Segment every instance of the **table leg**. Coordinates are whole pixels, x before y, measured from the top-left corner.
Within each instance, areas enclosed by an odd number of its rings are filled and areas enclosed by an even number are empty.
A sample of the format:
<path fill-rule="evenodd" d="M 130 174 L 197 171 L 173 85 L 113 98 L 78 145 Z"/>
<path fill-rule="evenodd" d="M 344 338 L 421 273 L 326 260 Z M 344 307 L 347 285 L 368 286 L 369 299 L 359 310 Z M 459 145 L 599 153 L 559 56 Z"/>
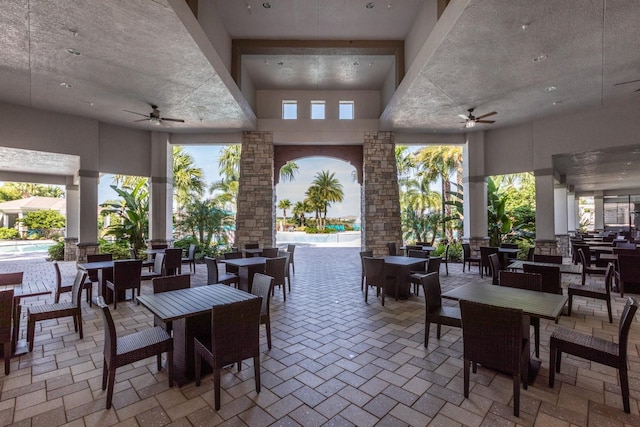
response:
<path fill-rule="evenodd" d="M 174 379 L 180 387 L 195 380 L 195 373 L 194 366 L 195 362 L 194 355 L 194 337 L 205 337 L 211 335 L 211 313 L 180 319 L 172 321 L 174 343 L 173 366 Z M 211 369 L 207 363 L 202 363 L 202 376 L 210 373 Z"/>

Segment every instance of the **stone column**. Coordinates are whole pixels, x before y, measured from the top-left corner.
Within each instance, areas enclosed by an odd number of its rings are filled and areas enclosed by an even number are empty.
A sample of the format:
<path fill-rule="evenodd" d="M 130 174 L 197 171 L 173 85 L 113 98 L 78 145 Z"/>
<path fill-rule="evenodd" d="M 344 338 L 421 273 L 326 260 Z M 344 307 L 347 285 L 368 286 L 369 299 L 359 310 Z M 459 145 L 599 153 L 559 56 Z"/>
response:
<path fill-rule="evenodd" d="M 554 178 L 552 169 L 544 169 L 534 171 L 535 178 L 536 194 L 536 254 L 545 254 L 556 255 L 558 251 L 555 235 L 554 214 Z"/>
<path fill-rule="evenodd" d="M 569 235 L 575 235 L 576 230 L 578 221 L 577 216 L 577 204 L 575 196 L 575 193 L 571 192 L 567 194 L 567 229 Z"/>
<path fill-rule="evenodd" d="M 597 232 L 604 232 L 604 196 L 602 191 L 595 191 L 594 194 L 594 230 Z"/>
<path fill-rule="evenodd" d="M 249 242 L 258 242 L 262 247 L 275 245 L 275 217 L 276 219 L 274 180 L 274 159 L 273 136 L 271 132 L 244 132 L 243 137 L 240 164 L 240 176 L 237 200 L 236 229 L 234 246 L 240 247 Z"/>
<path fill-rule="evenodd" d="M 171 245 L 173 241 L 173 225 L 172 221 L 173 195 L 173 170 L 172 147 L 169 142 L 167 133 L 161 132 L 152 132 L 151 137 L 151 176 L 149 182 L 149 246 L 152 244 L 166 244 Z"/>
<path fill-rule="evenodd" d="M 487 179 L 485 175 L 484 154 L 484 132 L 474 132 L 467 135 L 467 140 L 463 148 L 463 192 L 464 196 L 463 203 L 464 218 L 463 223 L 464 231 L 462 239 L 470 244 L 472 251 L 479 251 L 480 246 L 485 246 L 489 244 L 488 229 L 487 196 Z"/>
<path fill-rule="evenodd" d="M 66 202 L 66 218 L 64 256 L 64 261 L 75 261 L 77 254 L 76 255 L 79 232 L 80 206 L 80 202 L 79 185 L 67 185 L 65 198 Z"/>
<path fill-rule="evenodd" d="M 363 250 L 372 250 L 375 256 L 388 254 L 387 242 L 395 242 L 398 248 L 402 242 L 401 218 L 397 174 L 397 167 L 395 159 L 395 145 L 392 132 L 365 132 L 365 138 L 363 146 L 363 180 L 361 200 L 361 215 L 362 219 L 361 242 Z"/>
<path fill-rule="evenodd" d="M 98 205 L 98 192 L 99 174 L 97 171 L 80 169 L 79 172 L 79 210 L 80 214 L 79 221 L 79 231 L 76 258 L 77 262 L 86 262 L 86 255 L 97 254 L 99 250 L 98 237 L 98 223 L 97 219 Z"/>
<path fill-rule="evenodd" d="M 554 188 L 554 217 L 555 237 L 557 241 L 557 246 L 559 254 L 565 257 L 569 256 L 568 218 L 567 191 L 565 185 L 559 185 Z"/>

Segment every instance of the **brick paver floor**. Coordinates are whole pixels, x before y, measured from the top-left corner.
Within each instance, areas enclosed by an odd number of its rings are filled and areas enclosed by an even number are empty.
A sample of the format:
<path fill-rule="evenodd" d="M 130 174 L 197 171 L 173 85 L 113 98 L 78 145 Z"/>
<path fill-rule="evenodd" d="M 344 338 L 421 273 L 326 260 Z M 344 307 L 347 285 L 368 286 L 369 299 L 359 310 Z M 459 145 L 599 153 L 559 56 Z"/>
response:
<path fill-rule="evenodd" d="M 640 327 L 636 318 L 632 327 L 629 348 L 631 415 L 623 412 L 616 370 L 576 358 L 563 356 L 562 370 L 553 389 L 548 387 L 548 340 L 556 324 L 541 320 L 541 370 L 534 384 L 521 392 L 521 418 L 513 418 L 511 378 L 482 368 L 471 379 L 470 397 L 465 399 L 462 392 L 462 346 L 460 329 L 444 327 L 441 339 L 436 339 L 433 324 L 428 349 L 423 348 L 424 296 L 402 301 L 387 298 L 384 308 L 372 293 L 367 305 L 360 289 L 359 248 L 296 248 L 296 273 L 292 276 L 291 291 L 285 304 L 279 291 L 271 301 L 273 349 L 268 351 L 263 325 L 261 329 L 262 393 L 256 394 L 250 360 L 245 361 L 243 369 L 227 368 L 222 371 L 222 409 L 214 412 L 211 376 L 205 377 L 200 388 L 192 384 L 169 389 L 165 370 L 157 373 L 153 357 L 117 370 L 113 408 L 105 410 L 105 392 L 101 391 L 103 328 L 98 309 L 83 302 L 84 340 L 74 333 L 71 319 L 53 320 L 37 324 L 34 352 L 12 359 L 10 376 L 0 373 L 0 425 L 51 426 L 139 425 L 144 426 L 231 425 L 235 426 L 300 425 L 304 426 L 323 425 L 473 426 L 488 425 L 561 426 L 640 425 L 638 402 L 640 398 Z M 618 320 L 625 301 L 614 296 L 614 324 L 609 324 L 602 301 L 576 297 L 572 317 L 562 316 L 558 324 L 608 338 L 617 337 Z M 25 270 L 25 280 L 44 280 L 54 287 L 53 266 L 42 258 L 12 258 L 0 260 L 0 272 Z M 144 307 L 125 301 L 113 313 L 119 335 L 151 326 L 154 318 Z M 461 264 L 449 264 L 450 276 L 441 275 L 443 291 L 472 282 L 490 282 L 478 276 L 477 266 L 463 274 Z M 199 263 L 192 284 L 206 284 L 206 267 Z M 66 262 L 61 264 L 64 276 L 69 280 L 75 273 L 75 263 Z M 40 297 L 25 301 L 26 305 L 48 302 L 53 297 Z M 143 282 L 143 293 L 151 293 L 151 282 Z M 25 338 L 26 322 L 22 318 L 21 335 Z M 566 281 L 577 281 L 579 276 L 564 277 Z"/>

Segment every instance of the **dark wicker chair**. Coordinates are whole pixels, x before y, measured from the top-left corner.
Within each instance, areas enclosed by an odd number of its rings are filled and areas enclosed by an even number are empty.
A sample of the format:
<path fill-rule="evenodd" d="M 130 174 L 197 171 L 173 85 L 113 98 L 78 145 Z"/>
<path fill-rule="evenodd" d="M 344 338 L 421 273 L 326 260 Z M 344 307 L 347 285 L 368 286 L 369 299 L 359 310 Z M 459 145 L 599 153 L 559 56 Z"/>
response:
<path fill-rule="evenodd" d="M 154 294 L 190 288 L 190 275 L 175 275 L 173 276 L 165 276 L 152 279 L 153 292 Z M 154 315 L 154 326 L 158 326 L 166 330 L 170 335 L 172 330 L 172 321 L 164 322 L 158 316 Z"/>
<path fill-rule="evenodd" d="M 256 392 L 260 392 L 260 357 L 259 329 L 261 313 L 262 298 L 254 298 L 247 300 L 213 307 L 211 317 L 211 336 L 194 338 L 195 368 L 195 382 L 198 387 L 201 382 L 201 366 L 203 360 L 213 368 L 213 372 L 215 403 L 215 410 L 220 410 L 220 370 L 227 365 L 237 363 L 240 370 L 242 360 L 253 358 L 255 387 Z"/>
<path fill-rule="evenodd" d="M 10 371 L 10 365 L 12 353 L 12 326 L 14 289 L 0 290 L 0 343 L 2 343 L 2 347 L 4 362 L 4 369 L 5 375 L 9 375 Z"/>
<path fill-rule="evenodd" d="M 542 275 L 538 273 L 529 273 L 505 271 L 500 271 L 500 285 L 502 286 L 541 292 L 543 279 Z M 531 316 L 530 319 L 530 324 L 534 329 L 534 344 L 536 357 L 539 357 L 540 341 L 540 318 Z"/>
<path fill-rule="evenodd" d="M 18 285 L 22 284 L 24 272 L 12 272 L 10 273 L 0 273 L 0 286 Z"/>
<path fill-rule="evenodd" d="M 181 274 L 182 258 L 182 249 L 178 248 L 165 248 L 165 254 L 164 269 L 165 275 L 174 275 Z"/>
<path fill-rule="evenodd" d="M 500 281 L 500 273 L 502 269 L 499 256 L 497 253 L 491 253 L 488 257 L 492 279 L 492 285 L 499 285 Z"/>
<path fill-rule="evenodd" d="M 54 299 L 54 303 L 59 303 L 61 293 L 71 292 L 73 284 L 62 285 L 62 277 L 59 265 L 57 261 L 54 261 L 53 263 L 56 276 L 56 289 Z M 83 287 L 86 291 L 86 300 L 90 307 L 92 306 L 92 301 L 91 299 L 93 286 L 93 282 L 90 280 L 85 280 Z"/>
<path fill-rule="evenodd" d="M 518 249 L 519 249 L 519 245 L 514 243 L 501 243 L 499 248 Z M 506 254 L 505 254 L 507 259 L 511 259 L 512 260 L 517 258 L 517 253 L 508 253 Z"/>
<path fill-rule="evenodd" d="M 245 249 L 258 249 L 259 247 L 259 243 L 249 243 L 245 244 Z"/>
<path fill-rule="evenodd" d="M 188 249 L 187 256 L 182 258 L 181 259 L 181 264 L 189 264 L 190 274 L 192 270 L 193 270 L 194 275 L 196 272 L 196 261 L 195 256 L 196 248 L 197 248 L 195 244 L 190 244 Z"/>
<path fill-rule="evenodd" d="M 590 252 L 588 247 L 580 247 L 578 250 L 580 260 L 582 264 L 582 272 L 581 281 L 582 285 L 585 285 L 586 276 L 587 274 L 604 275 L 606 271 L 606 267 L 594 267 L 589 260 L 590 258 Z"/>
<path fill-rule="evenodd" d="M 88 269 L 87 272 L 87 277 L 85 285 L 85 289 L 92 289 L 87 292 L 92 292 L 93 283 L 99 283 L 99 271 L 96 269 Z M 98 262 L 113 261 L 113 255 L 109 253 L 104 254 L 97 254 L 87 255 L 87 262 Z M 91 307 L 92 301 L 90 295 L 88 295 L 87 299 Z"/>
<path fill-rule="evenodd" d="M 640 283 L 640 256 L 633 256 L 620 254 L 618 257 L 618 270 L 617 279 L 618 287 L 621 297 L 624 297 L 624 291 L 626 283 Z"/>
<path fill-rule="evenodd" d="M 260 324 L 264 324 L 266 329 L 267 342 L 269 351 L 272 349 L 271 329 L 270 320 L 270 303 L 271 295 L 273 291 L 274 281 L 272 277 L 259 273 L 254 274 L 251 292 L 254 295 L 262 297 L 262 301 L 260 319 Z"/>
<path fill-rule="evenodd" d="M 465 270 L 465 266 L 468 265 L 469 271 L 471 270 L 471 266 L 472 264 L 476 264 L 480 267 L 481 261 L 480 257 L 474 256 L 471 255 L 471 248 L 469 243 L 464 243 L 462 244 L 463 252 L 463 273 Z"/>
<path fill-rule="evenodd" d="M 447 276 L 449 275 L 448 268 L 449 253 L 450 245 L 451 244 L 447 243 L 445 249 L 444 254 L 442 258 L 443 263 L 444 262 L 446 274 Z"/>
<path fill-rule="evenodd" d="M 604 287 L 570 284 L 568 288 L 568 315 L 571 316 L 573 296 L 579 296 L 603 300 L 606 302 L 609 320 L 612 324 L 612 314 L 611 297 L 610 293 L 613 281 L 614 273 L 615 269 L 613 263 L 609 263 L 606 270 Z"/>
<path fill-rule="evenodd" d="M 630 414 L 629 389 L 629 384 L 627 370 L 627 344 L 630 327 L 638 307 L 638 302 L 632 298 L 628 298 L 621 316 L 619 328 L 618 343 L 611 341 L 585 334 L 572 330 L 561 328 L 555 329 L 550 338 L 549 386 L 554 387 L 555 373 L 560 373 L 562 352 L 566 353 L 618 369 L 624 411 Z"/>
<path fill-rule="evenodd" d="M 287 281 L 288 285 L 289 292 L 291 292 L 290 266 L 292 253 L 285 251 L 279 251 L 278 253 L 278 257 L 285 257 L 286 259 L 285 277 Z"/>
<path fill-rule="evenodd" d="M 262 251 L 262 256 L 266 258 L 274 258 L 278 257 L 278 254 L 279 250 L 276 246 L 276 248 L 263 248 Z"/>
<path fill-rule="evenodd" d="M 145 267 L 149 269 L 149 271 L 150 271 L 154 264 L 154 258 L 156 257 L 154 257 L 150 259 L 142 259 L 142 267 L 145 268 Z M 130 259 L 141 259 L 134 248 L 129 248 L 129 251 Z"/>
<path fill-rule="evenodd" d="M 286 275 L 287 261 L 286 257 L 278 257 L 276 258 L 271 258 L 266 260 L 265 269 L 265 274 L 274 278 L 274 288 L 272 294 L 273 296 L 275 293 L 275 286 L 282 286 L 283 292 L 283 299 L 286 303 Z"/>
<path fill-rule="evenodd" d="M 496 253 L 497 255 L 499 248 L 497 247 L 491 247 L 482 246 L 480 249 L 480 255 L 481 253 L 480 260 L 481 258 L 480 267 L 480 274 L 482 278 L 486 273 L 487 275 L 491 274 L 490 267 L 489 255 Z"/>
<path fill-rule="evenodd" d="M 440 339 L 441 333 L 441 325 L 456 327 L 461 327 L 461 320 L 460 309 L 457 307 L 443 306 L 441 298 L 441 288 L 439 280 L 439 274 L 435 272 L 431 272 L 421 277 L 421 284 L 425 297 L 425 324 L 424 347 L 428 347 L 428 342 L 431 323 L 436 323 L 437 327 L 437 338 Z"/>
<path fill-rule="evenodd" d="M 239 278 L 238 274 L 230 273 L 220 273 L 218 266 L 217 259 L 210 257 L 204 257 L 205 262 L 207 269 L 207 284 L 214 284 L 221 283 L 227 285 L 233 285 L 237 286 L 239 282 Z"/>
<path fill-rule="evenodd" d="M 169 386 L 173 388 L 173 338 L 163 329 L 159 327 L 148 328 L 131 334 L 118 337 L 116 333 L 115 325 L 108 306 L 102 297 L 97 297 L 97 305 L 101 308 L 104 324 L 104 353 L 102 383 L 102 390 L 107 389 L 106 409 L 111 409 L 114 387 L 116 370 L 120 367 L 157 355 L 157 370 L 161 371 L 161 353 L 167 352 L 166 364 L 168 373 Z"/>
<path fill-rule="evenodd" d="M 364 256 L 362 259 L 364 268 L 365 280 L 365 304 L 368 299 L 368 291 L 370 286 L 375 287 L 376 289 L 376 296 L 382 295 L 381 300 L 382 306 L 384 306 L 385 298 L 385 289 L 386 275 L 385 260 L 382 258 L 377 258 Z"/>
<path fill-rule="evenodd" d="M 291 244 L 287 245 L 287 252 L 291 253 L 290 254 L 290 264 L 292 268 L 294 275 L 295 273 L 295 265 L 294 258 L 295 248 L 296 248 L 295 244 Z"/>
<path fill-rule="evenodd" d="M 87 275 L 85 271 L 78 270 L 76 274 L 72 288 L 72 301 L 68 302 L 39 305 L 28 307 L 27 316 L 28 320 L 27 331 L 27 339 L 29 347 L 29 352 L 33 352 L 35 333 L 35 325 L 37 321 L 56 319 L 71 316 L 74 322 L 74 330 L 79 333 L 80 340 L 83 338 L 81 302 L 82 292 Z"/>
<path fill-rule="evenodd" d="M 396 256 L 397 254 L 397 250 L 396 243 L 394 242 L 389 242 L 388 244 L 387 242 L 388 254 L 390 256 Z"/>
<path fill-rule="evenodd" d="M 532 261 L 534 260 L 535 252 L 535 246 L 528 248 L 528 251 L 526 259 L 528 261 Z"/>
<path fill-rule="evenodd" d="M 545 266 L 529 264 L 524 264 L 523 269 L 525 273 L 536 273 L 542 275 L 542 292 L 558 294 L 563 294 L 562 289 L 561 272 L 559 266 Z"/>
<path fill-rule="evenodd" d="M 548 263 L 557 264 L 562 264 L 563 260 L 563 259 L 562 255 L 550 255 L 534 254 L 533 257 L 533 261 L 536 262 Z"/>
<path fill-rule="evenodd" d="M 512 375 L 513 379 L 514 409 L 514 416 L 519 417 L 520 397 L 520 385 L 527 389 L 530 348 L 530 341 L 527 333 L 529 321 L 528 316 L 522 314 L 522 310 L 499 307 L 461 300 L 460 305 L 462 321 L 464 363 L 463 370 L 463 380 L 464 396 L 468 399 L 469 391 L 470 362 L 473 366 L 473 372 L 476 373 L 478 363 L 484 367 Z"/>
<path fill-rule="evenodd" d="M 140 296 L 141 282 L 141 276 L 142 260 L 119 260 L 114 262 L 113 275 L 113 281 L 106 281 L 106 288 L 112 292 L 114 305 L 114 309 L 117 309 L 118 297 L 121 291 L 125 294 L 127 289 L 132 289 L 132 299 L 135 299 L 135 290 L 137 290 L 137 295 Z"/>
<path fill-rule="evenodd" d="M 614 242 L 614 246 L 615 248 L 626 249 L 630 249 L 635 250 L 637 247 L 636 243 L 632 243 L 624 241 L 619 241 L 621 242 Z"/>
<path fill-rule="evenodd" d="M 368 250 L 366 251 L 362 251 L 359 253 L 361 262 L 361 291 L 364 291 L 365 282 L 366 277 L 365 273 L 364 262 L 363 258 L 366 257 L 373 257 L 373 252 L 372 250 Z"/>
<path fill-rule="evenodd" d="M 153 250 L 167 249 L 168 248 L 168 244 L 152 244 L 151 247 L 152 251 Z"/>
<path fill-rule="evenodd" d="M 223 256 L 225 260 L 242 258 L 242 252 L 236 251 L 232 251 L 234 252 L 228 252 L 223 254 Z M 239 273 L 239 267 L 227 264 L 226 263 L 225 268 L 226 273 L 240 274 Z"/>
<path fill-rule="evenodd" d="M 141 272 L 141 280 L 149 280 L 154 278 L 161 277 L 165 275 L 165 270 L 164 266 L 165 262 L 165 253 L 160 253 L 155 256 L 153 263 L 153 268 L 149 271 Z"/>

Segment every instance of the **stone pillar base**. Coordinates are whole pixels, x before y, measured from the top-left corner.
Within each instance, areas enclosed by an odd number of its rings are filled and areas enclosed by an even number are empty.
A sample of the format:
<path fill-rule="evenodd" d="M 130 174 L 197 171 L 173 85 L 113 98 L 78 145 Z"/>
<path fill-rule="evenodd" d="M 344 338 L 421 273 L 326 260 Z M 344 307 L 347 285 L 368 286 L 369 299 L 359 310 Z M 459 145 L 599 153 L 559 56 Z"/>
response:
<path fill-rule="evenodd" d="M 469 237 L 467 238 L 463 237 L 463 241 L 470 244 L 470 246 L 472 253 L 475 252 L 479 253 L 480 251 L 480 247 L 483 246 L 489 246 L 490 238 L 488 237 Z"/>
<path fill-rule="evenodd" d="M 169 247 L 173 246 L 172 245 L 174 240 L 172 239 L 152 239 L 147 242 L 147 243 L 150 249 L 152 245 L 166 245 Z"/>
<path fill-rule="evenodd" d="M 76 247 L 77 247 L 76 254 L 76 262 L 81 263 L 87 262 L 87 255 L 94 255 L 99 253 L 99 243 L 78 243 Z"/>
<path fill-rule="evenodd" d="M 556 240 L 536 240 L 535 243 L 536 247 L 535 254 L 546 255 L 558 255 L 560 254 L 558 250 L 558 244 Z"/>
<path fill-rule="evenodd" d="M 570 257 L 570 247 L 569 236 L 567 235 L 556 235 L 557 245 L 558 254 L 563 256 L 564 257 Z"/>
<path fill-rule="evenodd" d="M 77 256 L 77 248 L 78 238 L 64 238 L 64 261 L 75 261 Z"/>

